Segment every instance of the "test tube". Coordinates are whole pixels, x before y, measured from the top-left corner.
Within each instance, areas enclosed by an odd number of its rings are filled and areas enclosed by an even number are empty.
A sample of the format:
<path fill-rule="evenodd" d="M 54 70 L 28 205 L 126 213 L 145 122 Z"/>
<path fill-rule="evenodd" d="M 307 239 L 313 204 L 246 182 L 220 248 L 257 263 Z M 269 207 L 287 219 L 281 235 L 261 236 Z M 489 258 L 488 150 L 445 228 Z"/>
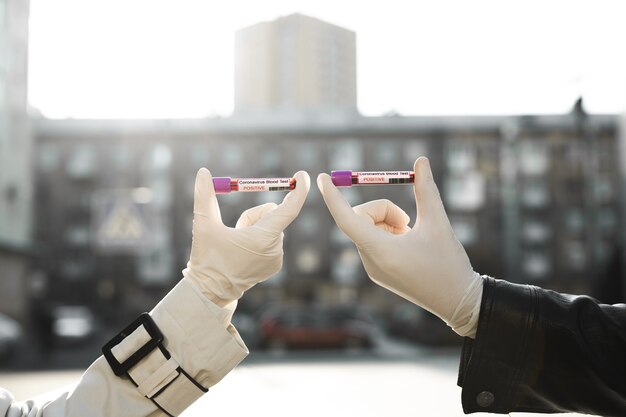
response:
<path fill-rule="evenodd" d="M 216 194 L 227 194 L 233 191 L 242 192 L 255 192 L 278 191 L 289 191 L 296 188 L 296 178 L 242 178 L 220 177 L 214 177 L 213 180 L 214 187 Z"/>
<path fill-rule="evenodd" d="M 334 185 L 338 187 L 350 187 L 354 185 L 388 185 L 407 184 L 414 183 L 414 171 L 370 171 L 372 172 L 356 171 L 338 170 L 331 172 L 331 178 Z"/>

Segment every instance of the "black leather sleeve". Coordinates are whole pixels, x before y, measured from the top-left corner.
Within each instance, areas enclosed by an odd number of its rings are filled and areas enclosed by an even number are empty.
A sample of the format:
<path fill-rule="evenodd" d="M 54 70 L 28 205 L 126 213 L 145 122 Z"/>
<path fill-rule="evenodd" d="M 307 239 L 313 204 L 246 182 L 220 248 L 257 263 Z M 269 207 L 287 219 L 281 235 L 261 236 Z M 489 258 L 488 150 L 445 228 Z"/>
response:
<path fill-rule="evenodd" d="M 458 383 L 462 388 L 462 405 L 465 413 L 480 412 L 500 413 L 517 412 L 575 412 L 608 416 L 626 416 L 626 304 L 604 305 L 587 296 L 573 296 L 526 285 L 520 285 L 485 277 L 479 321 L 475 340 L 466 338 L 462 353 Z"/>

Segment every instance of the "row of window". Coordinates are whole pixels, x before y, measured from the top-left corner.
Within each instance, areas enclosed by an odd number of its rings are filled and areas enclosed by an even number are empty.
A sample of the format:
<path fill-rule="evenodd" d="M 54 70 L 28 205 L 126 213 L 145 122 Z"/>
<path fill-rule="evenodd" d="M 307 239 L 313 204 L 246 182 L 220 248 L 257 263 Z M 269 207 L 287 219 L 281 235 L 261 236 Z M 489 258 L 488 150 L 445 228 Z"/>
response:
<path fill-rule="evenodd" d="M 549 190 L 550 184 L 540 178 L 530 178 L 520 183 L 520 202 L 523 207 L 530 209 L 538 209 L 547 208 L 550 204 L 550 198 L 553 193 Z M 615 198 L 614 180 L 606 176 L 597 176 L 593 181 L 591 187 L 591 197 L 595 203 L 604 204 L 612 202 Z M 585 184 L 581 181 L 572 184 L 568 182 L 566 185 L 569 195 L 564 195 L 564 198 L 574 197 L 578 198 L 587 197 L 582 194 L 585 192 Z M 560 194 L 564 190 L 554 190 Z"/>
<path fill-rule="evenodd" d="M 38 154 L 38 169 L 45 174 L 55 171 L 62 162 L 67 176 L 74 179 L 83 179 L 93 177 L 99 173 L 99 164 L 101 156 L 100 151 L 96 146 L 86 145 L 79 145 L 70 153 L 64 162 L 61 148 L 50 144 L 45 144 L 40 147 Z M 138 166 L 142 171 L 149 174 L 168 171 L 172 162 L 172 153 L 170 147 L 163 144 L 159 144 L 152 147 L 141 159 Z M 130 150 L 127 145 L 113 146 L 112 159 L 112 168 L 115 172 L 127 170 L 132 162 Z"/>
<path fill-rule="evenodd" d="M 534 140 L 520 140 L 517 145 L 517 152 L 521 174 L 528 176 L 538 176 L 546 174 L 549 170 L 552 163 L 559 167 L 575 169 L 583 169 L 583 165 L 587 162 L 592 154 L 597 160 L 597 169 L 601 172 L 608 172 L 614 169 L 616 141 L 611 138 L 594 138 L 593 143 L 580 139 L 552 145 L 544 139 Z"/>
<path fill-rule="evenodd" d="M 574 240 L 564 242 L 561 246 L 562 256 L 561 261 L 564 268 L 569 271 L 576 272 L 585 272 L 593 255 L 598 262 L 606 263 L 614 255 L 615 245 L 610 241 L 599 240 L 593 249 L 593 253 L 589 253 L 583 241 Z M 155 249 L 151 252 L 138 257 L 138 272 L 140 279 L 144 282 L 167 282 L 172 279 L 171 275 L 174 265 L 174 258 L 169 247 L 165 246 Z M 360 258 L 357 251 L 353 245 L 342 245 L 335 253 L 330 265 L 330 278 L 337 283 L 346 284 L 356 284 L 364 275 Z M 532 280 L 547 280 L 554 271 L 554 261 L 547 250 L 528 249 L 521 254 L 521 266 L 525 276 Z M 319 272 L 323 265 L 324 260 L 322 250 L 314 245 L 309 246 L 305 245 L 299 249 L 292 259 L 295 270 L 289 272 L 301 274 L 313 274 Z M 74 257 L 68 256 L 62 261 L 60 271 L 63 276 L 69 279 L 82 279 L 92 274 L 94 265 L 92 258 L 81 256 Z M 284 271 L 272 280 L 275 284 L 279 284 L 288 273 Z M 463 240 L 463 227 L 459 228 L 457 223 L 455 230 L 458 238 Z"/>
<path fill-rule="evenodd" d="M 242 145 L 226 143 L 214 154 L 220 164 L 234 170 L 241 168 L 245 164 L 249 167 L 251 162 L 264 172 L 279 170 L 285 156 L 275 145 L 259 146 L 256 160 L 250 161 Z M 413 164 L 416 157 L 428 154 L 428 146 L 425 140 L 412 140 L 402 143 L 389 140 L 380 140 L 372 149 L 375 161 L 378 166 L 390 169 L 402 169 Z M 472 140 L 461 141 L 457 140 L 446 143 L 444 156 L 447 169 L 452 176 L 464 176 L 478 169 L 478 144 Z M 522 175 L 533 177 L 544 175 L 548 172 L 551 159 L 548 145 L 542 141 L 520 141 L 518 155 L 519 169 Z M 328 149 L 328 166 L 336 169 L 347 168 L 355 170 L 367 169 L 364 163 L 364 143 L 356 138 L 330 143 Z M 96 174 L 98 167 L 99 150 L 94 146 L 82 144 L 78 146 L 70 153 L 65 164 L 65 171 L 70 178 L 86 178 Z M 172 164 L 172 150 L 168 145 L 159 144 L 152 147 L 139 163 L 143 170 L 159 172 L 169 170 Z M 298 145 L 294 156 L 303 169 L 323 166 L 323 147 L 309 141 Z M 60 149 L 50 144 L 43 144 L 39 152 L 39 169 L 45 173 L 54 170 L 60 163 L 61 158 Z M 127 143 L 113 147 L 112 159 L 114 169 L 121 170 L 128 168 L 131 163 L 131 151 Z M 193 166 L 207 165 L 211 158 L 211 152 L 207 143 L 192 146 L 190 155 Z M 610 180 L 600 176 L 597 182 L 598 199 L 610 198 L 611 190 Z M 534 189 L 529 192 L 529 204 L 543 204 L 544 198 Z M 535 188 L 542 182 L 538 179 L 529 181 L 530 187 Z M 612 155 L 611 149 L 602 149 Z M 604 167 L 603 172 L 611 172 Z M 498 146 L 490 146 L 497 150 Z"/>
<path fill-rule="evenodd" d="M 588 249 L 583 241 L 574 240 L 564 242 L 561 246 L 562 258 L 561 256 L 562 267 L 568 271 L 573 272 L 584 272 L 594 260 L 604 265 L 610 262 L 610 258 L 615 255 L 616 247 L 614 243 L 610 241 L 601 240 L 597 242 L 590 253 Z M 545 280 L 549 278 L 555 268 L 554 261 L 548 251 L 532 249 L 524 252 L 521 257 L 521 266 L 525 276 L 531 280 Z"/>
<path fill-rule="evenodd" d="M 279 169 L 286 155 L 276 147 L 260 145 L 255 149 L 254 160 L 250 161 L 251 155 L 247 154 L 244 144 L 240 145 L 226 143 L 220 146 L 213 156 L 207 144 L 194 145 L 189 153 L 193 166 L 208 165 L 212 156 L 223 166 L 229 167 L 234 170 L 255 163 L 263 172 Z M 61 148 L 51 144 L 41 144 L 38 154 L 38 168 L 43 173 L 48 173 L 57 169 L 62 162 L 68 177 L 77 179 L 90 177 L 97 173 L 101 152 L 96 146 L 83 144 L 78 146 L 69 153 L 64 162 Z M 372 151 L 378 165 L 387 169 L 404 169 L 412 164 L 417 157 L 428 153 L 427 144 L 422 140 L 399 143 L 386 140 L 376 144 Z M 339 169 L 346 168 L 357 170 L 367 169 L 364 165 L 364 143 L 355 139 L 332 142 L 328 150 L 328 166 Z M 172 150 L 168 145 L 160 144 L 150 148 L 149 152 L 138 161 L 143 170 L 168 171 L 172 165 Z M 298 145 L 294 152 L 293 158 L 297 158 L 299 167 L 305 168 L 324 166 L 323 147 L 310 142 L 306 142 Z M 118 170 L 127 169 L 133 161 L 129 144 L 113 145 L 111 154 L 113 169 Z"/>
<path fill-rule="evenodd" d="M 478 171 L 469 169 L 462 173 L 452 174 L 445 179 L 444 188 L 444 200 L 449 209 L 461 211 L 476 211 L 482 209 L 486 204 L 488 179 Z M 533 178 L 520 183 L 520 192 L 519 199 L 522 207 L 529 209 L 547 209 L 550 204 L 551 193 L 549 189 L 550 185 L 540 178 Z M 592 193 L 595 203 L 603 204 L 611 202 L 615 197 L 613 180 L 605 176 L 601 176 L 594 179 L 592 185 Z M 584 184 L 578 182 L 572 191 L 579 199 L 584 188 Z"/>

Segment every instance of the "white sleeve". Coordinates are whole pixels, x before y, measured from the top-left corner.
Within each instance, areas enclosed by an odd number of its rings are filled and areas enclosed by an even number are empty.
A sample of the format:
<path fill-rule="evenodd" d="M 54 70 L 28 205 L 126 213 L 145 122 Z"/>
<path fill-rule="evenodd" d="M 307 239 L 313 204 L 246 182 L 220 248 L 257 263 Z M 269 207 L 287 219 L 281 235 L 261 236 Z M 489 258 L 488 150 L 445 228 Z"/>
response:
<path fill-rule="evenodd" d="M 163 345 L 183 370 L 205 388 L 209 388 L 217 383 L 231 370 L 244 359 L 248 351 L 236 330 L 230 323 L 232 308 L 221 308 L 210 302 L 188 279 L 183 279 L 152 311 L 150 315 L 164 336 Z M 75 387 L 62 393 L 52 400 L 40 401 L 36 399 L 22 402 L 15 402 L 11 394 L 0 388 L 0 417 L 103 417 L 118 416 L 133 417 L 166 415 L 151 400 L 142 395 L 129 379 L 116 376 L 105 359 L 101 356 L 86 371 Z"/>

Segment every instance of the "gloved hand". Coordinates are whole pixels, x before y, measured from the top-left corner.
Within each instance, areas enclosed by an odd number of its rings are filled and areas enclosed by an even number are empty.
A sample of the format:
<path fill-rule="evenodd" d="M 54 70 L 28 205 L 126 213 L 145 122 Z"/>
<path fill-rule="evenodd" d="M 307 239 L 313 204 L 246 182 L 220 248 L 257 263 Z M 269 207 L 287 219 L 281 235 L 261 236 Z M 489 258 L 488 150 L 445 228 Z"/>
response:
<path fill-rule="evenodd" d="M 193 237 L 190 259 L 183 275 L 194 282 L 211 301 L 222 307 L 240 298 L 245 291 L 279 271 L 282 265 L 283 255 L 283 230 L 295 219 L 303 205 L 310 187 L 310 178 L 306 172 L 300 171 L 294 175 L 297 182 L 296 189 L 288 193 L 281 204 L 268 203 L 247 210 L 240 216 L 235 228 L 225 226 L 222 221 L 211 174 L 205 167 L 198 171 L 195 184 L 194 203 Z"/>
<path fill-rule="evenodd" d="M 430 168 L 428 158 L 421 157 L 414 163 L 415 179 L 414 188 L 417 206 L 417 220 L 412 228 L 408 226 L 410 218 L 403 210 L 388 200 L 376 200 L 352 208 L 333 184 L 329 175 L 323 173 L 318 176 L 317 183 L 330 212 L 340 229 L 355 243 L 367 273 L 374 282 L 437 315 L 462 336 L 474 336 L 478 318 L 482 293 L 482 278 L 473 270 L 466 252 L 455 236 L 448 219 Z"/>

